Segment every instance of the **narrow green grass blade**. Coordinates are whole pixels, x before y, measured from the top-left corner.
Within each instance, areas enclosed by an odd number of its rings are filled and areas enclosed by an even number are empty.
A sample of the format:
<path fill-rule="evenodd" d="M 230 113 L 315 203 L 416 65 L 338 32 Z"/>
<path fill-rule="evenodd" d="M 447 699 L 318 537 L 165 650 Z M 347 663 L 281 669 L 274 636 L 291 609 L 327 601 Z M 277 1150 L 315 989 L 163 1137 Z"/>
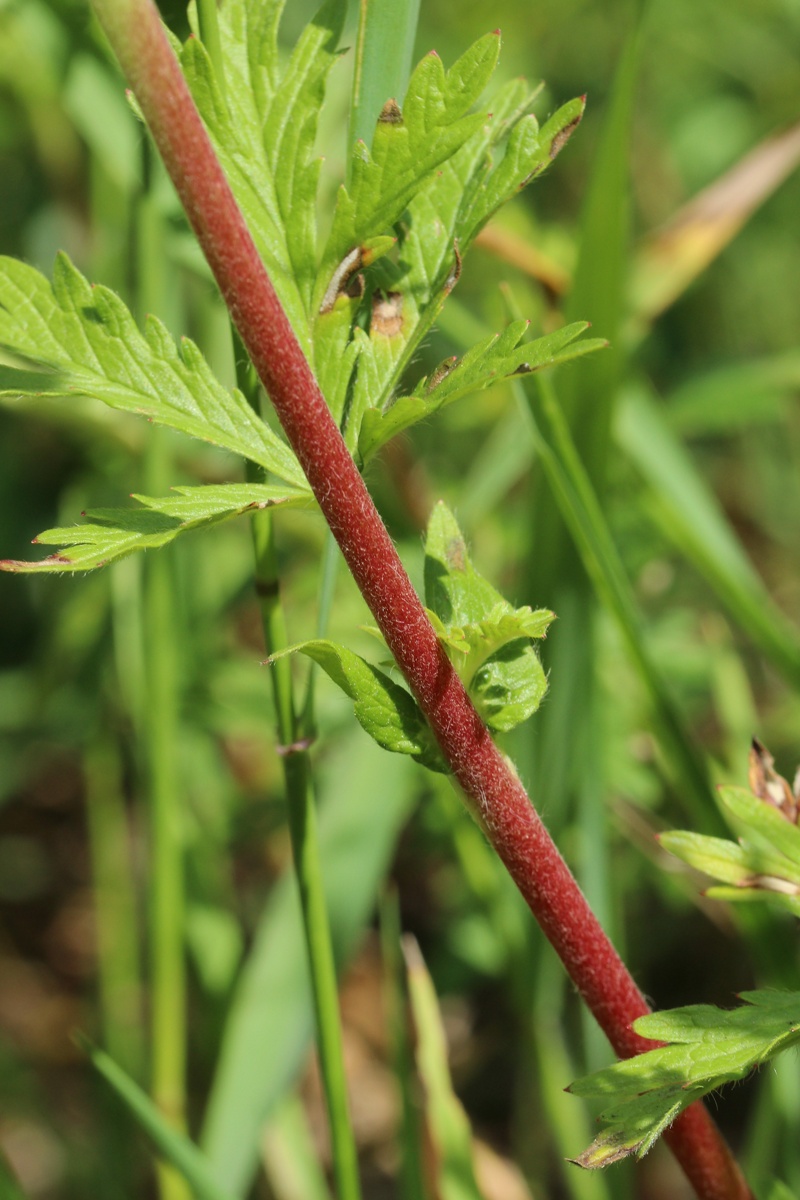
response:
<path fill-rule="evenodd" d="M 392 99 L 402 106 L 411 69 L 420 0 L 359 0 L 360 11 L 347 152 L 349 161 L 352 146 L 360 139 L 371 149 L 374 131 L 380 113 L 387 100 Z"/>
<path fill-rule="evenodd" d="M 262 1143 L 262 1159 L 272 1195 L 278 1200 L 332 1200 L 322 1165 L 319 1161 L 303 1103 L 297 1095 L 292 1095 L 278 1107 L 264 1132 Z"/>
<path fill-rule="evenodd" d="M 213 1165 L 236 1196 L 245 1195 L 257 1166 L 260 1132 L 265 1119 L 296 1078 L 311 1042 L 313 1026 L 307 967 L 295 881 L 287 875 L 276 887 L 269 900 L 232 1003 L 204 1123 L 202 1144 Z M 322 771 L 319 840 L 328 910 L 337 964 L 346 962 L 372 910 L 380 881 L 411 800 L 413 766 L 400 758 L 387 773 L 385 754 L 358 729 L 341 740 Z"/>
<path fill-rule="evenodd" d="M 530 403 L 520 383 L 514 385 L 519 400 L 530 417 L 530 432 L 554 496 L 597 595 L 616 621 L 643 682 L 651 696 L 660 739 L 680 782 L 683 803 L 696 828 L 709 832 L 721 830 L 702 759 L 687 735 L 673 700 L 647 649 L 637 604 L 600 505 L 547 379 L 537 376 L 538 400 Z"/>
<path fill-rule="evenodd" d="M 409 937 L 404 942 L 408 979 L 411 1021 L 414 1033 L 416 1063 L 424 1098 L 424 1119 L 436 1173 L 434 1185 L 435 1194 L 442 1200 L 483 1200 L 476 1181 L 472 1150 L 472 1135 L 468 1117 L 453 1089 L 448 1062 L 446 1037 L 435 991 L 416 941 Z"/>
<path fill-rule="evenodd" d="M 221 1186 L 207 1159 L 190 1140 L 170 1127 L 152 1101 L 108 1055 L 84 1041 L 84 1046 L 94 1067 L 103 1077 L 163 1157 L 181 1174 L 199 1200 L 232 1200 L 232 1193 Z"/>
<path fill-rule="evenodd" d="M 538 965 L 535 983 L 531 1021 L 536 1070 L 539 1077 L 539 1091 L 544 1117 L 560 1163 L 562 1184 L 573 1200 L 610 1200 L 619 1196 L 618 1186 L 611 1188 L 609 1177 L 600 1172 L 572 1171 L 568 1160 L 594 1131 L 585 1107 L 574 1103 L 565 1088 L 575 1075 L 575 1065 L 571 1057 L 560 1015 L 564 1011 L 566 983 L 564 976 L 553 956 L 542 955 Z"/>
<path fill-rule="evenodd" d="M 483 446 L 472 461 L 464 478 L 458 502 L 458 517 L 463 527 L 468 528 L 493 509 L 528 470 L 533 459 L 533 448 L 516 409 L 512 407 L 490 431 Z"/>
<path fill-rule="evenodd" d="M 652 490 L 650 511 L 664 533 L 706 579 L 733 618 L 791 685 L 800 686 L 800 633 L 775 605 L 732 530 L 713 494 L 695 469 L 686 451 L 670 430 L 657 405 L 640 389 L 628 391 L 617 427 L 617 439 Z"/>
<path fill-rule="evenodd" d="M 613 406 L 624 358 L 620 337 L 628 275 L 629 211 L 629 167 L 630 137 L 640 56 L 641 38 L 637 27 L 629 36 L 621 58 L 582 217 L 579 256 L 572 288 L 565 305 L 565 321 L 578 319 L 591 321 L 593 334 L 608 339 L 611 348 L 588 363 L 578 364 L 564 377 L 560 392 L 578 448 L 591 478 L 596 484 L 603 479 L 608 454 Z"/>
<path fill-rule="evenodd" d="M 772 424 L 788 420 L 794 397 L 800 387 L 800 351 L 792 350 L 755 359 L 737 360 L 690 378 L 668 395 L 664 416 L 673 432 L 686 437 L 736 433 L 758 425 Z"/>
<path fill-rule="evenodd" d="M 397 892 L 391 890 L 384 893 L 380 907 L 380 933 L 384 980 L 383 992 L 389 1038 L 391 1064 L 401 1096 L 401 1117 L 398 1138 L 400 1152 L 399 1189 L 401 1200 L 426 1200 L 427 1193 L 424 1181 L 422 1131 L 407 1019 L 407 1002 L 401 944 L 401 920 Z"/>

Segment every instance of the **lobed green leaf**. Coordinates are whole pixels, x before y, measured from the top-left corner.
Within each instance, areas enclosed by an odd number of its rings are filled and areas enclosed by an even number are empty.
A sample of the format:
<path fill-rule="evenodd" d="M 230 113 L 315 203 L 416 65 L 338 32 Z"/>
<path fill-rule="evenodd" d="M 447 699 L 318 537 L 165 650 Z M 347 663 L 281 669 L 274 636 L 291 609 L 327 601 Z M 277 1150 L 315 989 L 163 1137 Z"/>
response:
<path fill-rule="evenodd" d="M 435 627 L 480 715 L 490 728 L 502 732 L 508 731 L 529 717 L 539 706 L 547 688 L 547 679 L 531 640 L 545 636 L 554 614 L 546 610 L 533 611 L 527 605 L 516 610 L 472 565 L 463 536 L 453 515 L 441 501 L 432 512 L 426 538 L 424 575 L 426 602 L 432 612 Z"/>
<path fill-rule="evenodd" d="M 284 3 L 256 4 L 243 0 L 231 0 L 219 10 L 219 24 L 225 88 L 221 87 L 206 49 L 198 38 L 190 38 L 181 51 L 181 64 L 194 98 L 260 254 L 305 353 L 313 363 L 313 345 L 311 337 L 312 291 L 317 274 L 316 215 L 317 191 L 320 160 L 313 157 L 317 126 L 330 68 L 336 60 L 346 6 L 336 0 L 325 3 L 301 35 L 284 68 L 281 63 L 276 34 Z"/>
<path fill-rule="evenodd" d="M 729 840 L 709 837 L 686 831 L 670 831 L 660 835 L 659 842 L 668 851 L 691 866 L 728 886 L 716 886 L 708 890 L 709 897 L 732 901 L 771 900 L 800 916 L 800 830 L 775 807 L 744 788 L 724 787 L 719 789 L 721 805 L 742 835 L 738 843 Z"/>
<path fill-rule="evenodd" d="M 568 1090 L 577 1095 L 611 1098 L 612 1102 L 599 1116 L 604 1131 L 575 1162 L 584 1167 L 603 1167 L 631 1154 L 641 1157 L 676 1117 L 695 1100 L 732 1081 L 744 1078 L 751 1070 L 800 1042 L 800 992 L 763 991 L 742 993 L 743 1006 L 727 1011 L 703 1004 L 647 1015 L 634 1022 L 634 1030 L 644 1037 L 668 1043 L 575 1082 Z"/>
<path fill-rule="evenodd" d="M 605 346 L 601 338 L 575 342 L 587 327 L 586 323 L 575 323 L 530 343 L 519 344 L 528 326 L 527 321 L 514 321 L 503 333 L 486 339 L 465 354 L 460 361 L 447 360 L 429 377 L 423 378 L 411 396 L 398 399 L 385 413 L 375 409 L 368 409 L 363 416 L 358 444 L 361 457 L 366 462 L 384 444 L 399 432 L 428 417 L 440 408 L 476 391 L 515 376 L 562 364 Z"/>
<path fill-rule="evenodd" d="M 409 755 L 429 769 L 446 773 L 450 770 L 445 763 L 426 720 L 413 697 L 381 670 L 346 648 L 324 639 L 316 639 L 297 644 L 272 657 L 271 662 L 285 654 L 303 653 L 316 662 L 354 703 L 355 715 L 366 732 L 386 750 Z"/>
<path fill-rule="evenodd" d="M 216 378 L 195 344 L 184 338 L 179 349 L 163 324 L 154 317 L 148 317 L 143 335 L 123 302 L 110 289 L 90 285 L 64 254 L 57 255 L 52 286 L 36 269 L 10 258 L 0 258 L 0 346 L 54 372 L 46 386 L 48 395 L 80 395 L 93 397 L 118 410 L 141 414 L 156 422 L 244 456 L 295 487 L 305 488 L 305 477 L 291 449 L 257 416 L 239 390 L 228 391 Z M 25 381 L 17 378 L 11 391 L 19 395 Z"/>
<path fill-rule="evenodd" d="M 176 487 L 173 495 L 157 499 L 141 495 L 132 496 L 142 506 L 134 509 L 97 509 L 87 511 L 90 523 L 79 526 L 50 529 L 38 535 L 34 543 L 60 546 L 58 552 L 39 561 L 0 560 L 0 569 L 16 573 L 62 573 L 93 569 L 138 551 L 160 548 L 185 532 L 216 524 L 247 512 L 277 506 L 312 506 L 311 491 L 251 483 L 192 487 Z"/>

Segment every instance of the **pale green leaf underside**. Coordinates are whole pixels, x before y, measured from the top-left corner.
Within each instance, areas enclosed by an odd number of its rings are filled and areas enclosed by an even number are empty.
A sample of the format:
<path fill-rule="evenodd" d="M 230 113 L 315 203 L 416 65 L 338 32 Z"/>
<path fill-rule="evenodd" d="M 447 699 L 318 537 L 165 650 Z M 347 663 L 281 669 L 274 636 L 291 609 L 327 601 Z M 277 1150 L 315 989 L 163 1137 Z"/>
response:
<path fill-rule="evenodd" d="M 539 706 L 547 688 L 547 680 L 532 641 L 545 636 L 554 614 L 546 610 L 533 611 L 527 606 L 516 609 L 472 567 L 463 536 L 453 515 L 441 501 L 433 510 L 428 527 L 425 552 L 425 598 L 434 620 L 434 625 L 479 713 L 489 727 L 498 732 L 508 731 L 529 717 Z"/>
<path fill-rule="evenodd" d="M 93 397 L 118 410 L 141 414 L 156 422 L 244 456 L 294 486 L 305 487 L 305 478 L 293 452 L 255 413 L 239 391 L 228 391 L 215 377 L 194 342 L 183 338 L 179 349 L 161 322 L 149 316 L 142 335 L 126 306 L 110 289 L 91 285 L 62 253 L 56 259 L 52 286 L 36 269 L 10 258 L 0 258 L 0 346 L 54 371 L 48 395 L 81 395 Z"/>
<path fill-rule="evenodd" d="M 723 787 L 720 791 L 720 799 L 728 817 L 742 834 L 739 842 L 697 834 L 690 831 L 670 831 L 661 835 L 659 841 L 664 848 L 694 868 L 719 881 L 724 886 L 711 888 L 708 893 L 712 898 L 734 901 L 769 900 L 800 916 L 800 830 L 774 807 L 743 788 Z"/>
<path fill-rule="evenodd" d="M 355 715 L 366 732 L 384 749 L 408 755 L 431 769 L 447 773 L 449 769 L 444 762 L 426 720 L 413 697 L 381 670 L 346 648 L 323 638 L 296 644 L 274 658 L 290 653 L 303 653 L 315 661 L 354 703 Z"/>
<path fill-rule="evenodd" d="M 650 1149 L 657 1138 L 691 1102 L 729 1082 L 745 1078 L 753 1068 L 800 1042 L 800 992 L 762 991 L 741 993 L 745 1004 L 731 1012 L 705 1005 L 690 1006 L 639 1018 L 633 1028 L 643 1037 L 669 1043 L 575 1082 L 569 1090 L 578 1096 L 605 1097 L 610 1103 L 599 1118 L 605 1128 L 595 1141 L 576 1161 L 584 1167 L 602 1167 L 634 1153 L 639 1158 Z"/>
<path fill-rule="evenodd" d="M 35 539 L 36 544 L 60 546 L 58 551 L 42 560 L 31 562 L 8 560 L 0 562 L 0 569 L 20 573 L 61 573 L 93 569 L 137 551 L 160 548 L 185 532 L 215 524 L 250 511 L 276 506 L 311 506 L 313 502 L 310 492 L 292 488 L 247 483 L 174 488 L 174 495 L 156 499 L 140 495 L 132 496 L 140 504 L 139 508 L 89 510 L 87 524 L 46 530 Z"/>

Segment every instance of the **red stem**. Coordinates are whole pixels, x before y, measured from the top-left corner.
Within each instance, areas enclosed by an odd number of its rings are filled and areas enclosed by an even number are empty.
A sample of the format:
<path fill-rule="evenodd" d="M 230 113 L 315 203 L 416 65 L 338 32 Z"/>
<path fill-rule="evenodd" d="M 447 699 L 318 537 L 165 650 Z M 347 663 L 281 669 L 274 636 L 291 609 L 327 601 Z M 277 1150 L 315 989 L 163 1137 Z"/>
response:
<path fill-rule="evenodd" d="M 649 1010 L 646 1002 L 592 912 L 509 763 L 495 747 L 442 648 L 319 389 L 269 279 L 217 159 L 151 0 L 93 0 L 94 6 L 136 96 L 241 337 L 349 567 L 388 644 L 433 729 L 455 777 L 480 814 L 487 835 L 617 1054 L 624 1058 L 654 1046 L 631 1031 L 631 1022 Z M 733 1157 L 703 1105 L 695 1104 L 677 1120 L 667 1138 L 701 1200 L 746 1200 L 751 1194 Z"/>

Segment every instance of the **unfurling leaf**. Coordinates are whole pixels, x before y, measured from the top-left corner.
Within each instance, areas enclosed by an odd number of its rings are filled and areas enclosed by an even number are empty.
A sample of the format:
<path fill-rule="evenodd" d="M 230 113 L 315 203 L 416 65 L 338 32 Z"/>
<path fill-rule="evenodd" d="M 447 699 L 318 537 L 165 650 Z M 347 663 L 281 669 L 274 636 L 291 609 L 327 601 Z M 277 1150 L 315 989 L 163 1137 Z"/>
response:
<path fill-rule="evenodd" d="M 445 773 L 449 772 L 425 718 L 411 694 L 379 669 L 348 649 L 327 640 L 317 639 L 297 644 L 274 656 L 270 661 L 289 653 L 303 653 L 315 661 L 354 703 L 355 715 L 366 732 L 380 745 L 387 750 L 408 755 L 430 769 Z"/>
<path fill-rule="evenodd" d="M 472 566 L 462 534 L 452 513 L 440 502 L 434 509 L 429 522 L 425 551 L 425 600 L 436 619 L 437 631 L 482 718 L 492 730 L 507 731 L 528 718 L 538 707 L 546 691 L 547 681 L 532 640 L 544 637 L 554 615 L 546 610 L 532 610 L 527 606 L 515 609 Z"/>
<path fill-rule="evenodd" d="M 126 509 L 100 509 L 87 511 L 88 524 L 47 530 L 35 538 L 35 543 L 60 547 L 58 552 L 41 560 L 32 562 L 9 560 L 0 561 L 0 569 L 18 573 L 61 573 L 93 569 L 137 551 L 160 548 L 184 532 L 215 524 L 250 511 L 276 506 L 288 507 L 311 506 L 314 502 L 309 490 L 247 483 L 174 488 L 174 495 L 156 499 L 140 495 L 132 496 L 142 507 Z"/>

